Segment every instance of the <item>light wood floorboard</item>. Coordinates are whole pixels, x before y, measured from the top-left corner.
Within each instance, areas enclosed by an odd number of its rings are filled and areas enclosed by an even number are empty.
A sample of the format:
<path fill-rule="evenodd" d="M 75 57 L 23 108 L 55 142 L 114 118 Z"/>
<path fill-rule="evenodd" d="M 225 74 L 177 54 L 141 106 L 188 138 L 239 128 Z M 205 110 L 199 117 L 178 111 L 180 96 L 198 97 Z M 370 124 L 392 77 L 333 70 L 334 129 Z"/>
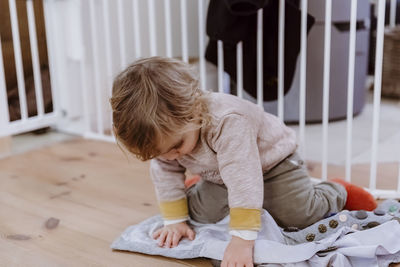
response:
<path fill-rule="evenodd" d="M 192 266 L 207 267 L 212 266 L 207 259 L 178 260 L 157 256 L 150 256 L 137 253 L 113 251 L 109 247 L 111 243 L 127 226 L 138 223 L 158 213 L 158 209 L 154 192 L 148 173 L 148 163 L 144 163 L 130 156 L 123 154 L 115 144 L 79 139 L 75 139 L 0 160 L 0 266 L 142 266 L 146 267 L 183 266 Z M 330 165 L 330 176 L 340 176 L 344 168 Z M 59 224 L 53 229 L 46 228 L 46 222 L 51 218 L 59 220 Z M 362 178 L 369 169 L 360 165 L 353 170 Z M 312 175 L 317 175 L 320 169 L 318 163 L 309 163 Z M 397 165 L 383 168 L 390 177 L 394 176 Z M 393 181 L 384 180 L 387 186 L 392 186 Z"/>
<path fill-rule="evenodd" d="M 116 145 L 107 143 L 79 139 L 58 144 L 0 160 L 0 266 L 157 266 L 212 266 L 207 259 L 177 260 L 163 257 L 116 251 L 110 249 L 111 242 L 120 235 L 127 226 L 138 223 L 145 219 L 158 213 L 155 196 L 148 172 L 148 164 L 125 156 Z M 59 219 L 59 224 L 53 229 L 48 229 L 45 225 L 49 218 Z"/>

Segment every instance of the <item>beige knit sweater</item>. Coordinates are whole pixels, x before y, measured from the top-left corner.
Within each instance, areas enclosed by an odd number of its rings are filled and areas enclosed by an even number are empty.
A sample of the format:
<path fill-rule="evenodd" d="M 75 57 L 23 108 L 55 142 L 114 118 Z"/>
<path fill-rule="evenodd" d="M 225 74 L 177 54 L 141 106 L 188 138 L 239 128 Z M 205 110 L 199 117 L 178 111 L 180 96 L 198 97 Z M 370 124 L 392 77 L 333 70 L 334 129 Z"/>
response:
<path fill-rule="evenodd" d="M 204 127 L 200 130 L 200 135 L 197 145 L 191 153 L 173 161 L 163 160 L 158 158 L 151 160 L 150 169 L 157 196 L 160 203 L 161 211 L 165 219 L 170 220 L 178 219 L 187 216 L 187 208 L 185 201 L 184 181 L 186 169 L 195 174 L 199 174 L 203 179 L 220 184 L 225 184 L 228 189 L 228 199 L 231 212 L 231 229 L 238 229 L 259 230 L 259 212 L 254 212 L 262 209 L 263 199 L 263 174 L 296 150 L 297 146 L 294 131 L 287 127 L 276 117 L 263 111 L 260 107 L 250 102 L 228 94 L 216 93 L 209 93 L 209 110 L 213 118 L 211 125 Z"/>

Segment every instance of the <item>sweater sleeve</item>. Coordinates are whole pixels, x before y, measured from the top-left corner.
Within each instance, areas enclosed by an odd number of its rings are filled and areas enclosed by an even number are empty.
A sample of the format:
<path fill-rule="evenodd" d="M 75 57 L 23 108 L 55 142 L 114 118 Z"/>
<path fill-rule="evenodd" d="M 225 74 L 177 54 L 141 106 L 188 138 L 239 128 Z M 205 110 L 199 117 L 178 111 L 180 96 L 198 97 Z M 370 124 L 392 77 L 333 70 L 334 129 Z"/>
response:
<path fill-rule="evenodd" d="M 155 158 L 150 161 L 150 173 L 155 189 L 161 213 L 164 220 L 179 220 L 188 218 L 188 209 L 185 191 L 184 190 L 185 168 L 179 164 L 176 160 L 172 160 L 172 161 Z"/>
<path fill-rule="evenodd" d="M 242 115 L 234 114 L 228 114 L 223 117 L 218 124 L 212 138 L 212 144 L 217 156 L 218 164 L 221 177 L 228 190 L 228 198 L 230 210 L 230 228 L 233 230 L 259 230 L 261 226 L 261 212 L 263 201 L 263 179 L 262 170 L 257 142 L 257 131 L 253 123 Z"/>

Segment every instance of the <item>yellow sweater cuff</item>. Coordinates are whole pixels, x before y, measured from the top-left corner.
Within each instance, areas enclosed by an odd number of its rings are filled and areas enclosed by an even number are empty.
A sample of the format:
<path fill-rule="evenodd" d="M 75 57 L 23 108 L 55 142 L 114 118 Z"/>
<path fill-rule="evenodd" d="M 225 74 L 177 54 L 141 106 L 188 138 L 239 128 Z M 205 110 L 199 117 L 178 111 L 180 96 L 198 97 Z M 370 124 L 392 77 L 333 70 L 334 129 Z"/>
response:
<path fill-rule="evenodd" d="M 256 230 L 256 231 L 260 230 L 261 226 L 261 210 L 257 209 L 237 208 L 231 208 L 230 211 L 230 227 L 231 229 L 240 230 Z"/>
<path fill-rule="evenodd" d="M 162 216 L 165 220 L 173 220 L 188 217 L 188 212 L 187 199 L 183 198 L 175 201 L 161 202 L 159 203 L 160 209 Z"/>

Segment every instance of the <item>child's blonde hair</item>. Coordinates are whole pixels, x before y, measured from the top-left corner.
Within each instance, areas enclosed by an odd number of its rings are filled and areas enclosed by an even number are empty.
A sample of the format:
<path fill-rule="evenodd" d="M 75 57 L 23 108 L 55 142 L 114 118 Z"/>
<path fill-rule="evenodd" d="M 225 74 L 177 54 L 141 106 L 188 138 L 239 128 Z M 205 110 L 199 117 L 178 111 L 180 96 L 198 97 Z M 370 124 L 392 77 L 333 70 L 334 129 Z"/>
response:
<path fill-rule="evenodd" d="M 171 58 L 151 57 L 138 60 L 121 72 L 114 80 L 110 102 L 112 107 L 113 117 L 113 130 L 118 141 L 129 151 L 142 160 L 147 160 L 157 156 L 161 153 L 157 148 L 161 138 L 178 134 L 201 127 L 210 122 L 206 101 L 206 93 L 199 88 L 199 81 L 189 65 L 181 61 Z"/>

